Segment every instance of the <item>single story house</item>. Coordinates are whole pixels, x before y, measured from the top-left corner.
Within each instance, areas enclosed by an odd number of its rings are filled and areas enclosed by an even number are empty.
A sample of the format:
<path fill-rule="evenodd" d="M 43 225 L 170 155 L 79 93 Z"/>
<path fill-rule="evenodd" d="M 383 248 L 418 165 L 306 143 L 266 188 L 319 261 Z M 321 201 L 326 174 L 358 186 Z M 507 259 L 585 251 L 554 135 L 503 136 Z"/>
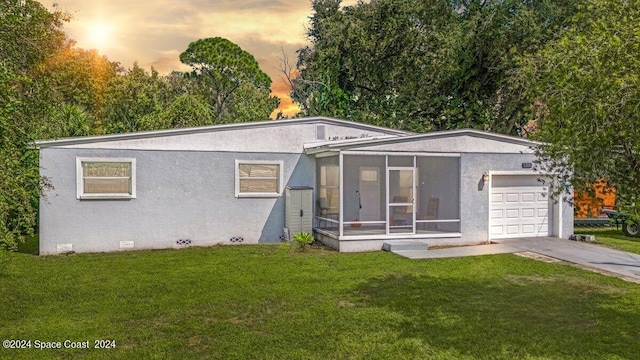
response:
<path fill-rule="evenodd" d="M 298 229 L 310 229 L 319 240 L 340 251 L 368 251 L 381 249 L 384 242 L 411 240 L 437 245 L 476 244 L 496 238 L 550 236 L 566 238 L 572 234 L 573 208 L 566 202 L 549 199 L 549 186 L 553 186 L 553 175 L 535 173 L 531 166 L 535 158 L 531 148 L 536 143 L 525 139 L 467 129 L 419 134 L 325 117 L 295 119 L 219 125 L 191 128 L 39 141 L 41 174 L 54 186 L 46 190 L 40 203 L 40 254 L 55 254 L 67 252 L 106 252 L 124 249 L 148 249 L 221 244 L 280 242 Z"/>

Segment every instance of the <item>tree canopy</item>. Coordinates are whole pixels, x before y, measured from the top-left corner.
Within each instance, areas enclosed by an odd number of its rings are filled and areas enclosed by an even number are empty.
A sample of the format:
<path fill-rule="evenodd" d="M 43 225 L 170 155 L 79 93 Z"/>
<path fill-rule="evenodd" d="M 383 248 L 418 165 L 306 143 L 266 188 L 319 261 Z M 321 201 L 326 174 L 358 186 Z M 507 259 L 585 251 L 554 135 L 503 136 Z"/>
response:
<path fill-rule="evenodd" d="M 269 99 L 270 77 L 260 69 L 258 63 L 252 55 L 227 39 L 215 37 L 202 39 L 192 42 L 184 52 L 180 54 L 181 62 L 192 67 L 193 71 L 190 75 L 198 84 L 213 106 L 217 122 L 224 122 L 225 113 L 229 115 L 233 97 L 241 86 L 249 84 L 259 91 L 253 93 Z M 268 118 L 269 114 L 277 107 L 277 103 L 273 101 L 269 104 L 271 109 L 264 119 Z"/>
<path fill-rule="evenodd" d="M 132 68 L 125 70 L 119 64 L 93 50 L 80 49 L 63 31 L 64 23 L 71 20 L 71 16 L 54 8 L 51 12 L 35 1 L 0 0 L 0 108 L 0 250 L 11 250 L 23 235 L 33 233 L 37 225 L 37 212 L 42 188 L 48 186 L 47 179 L 40 179 L 37 151 L 33 149 L 33 141 L 42 139 L 205 125 L 223 122 L 265 120 L 278 105 L 279 98 L 270 96 L 270 80 L 251 55 L 226 39 L 205 39 L 192 43 L 181 58 L 195 69 L 187 74 L 176 72 L 163 76 L 152 67 L 150 73 L 135 63 Z"/>
<path fill-rule="evenodd" d="M 61 26 L 69 19 L 67 14 L 58 11 L 50 12 L 36 1 L 26 1 L 24 5 L 17 1 L 1 0 L 0 5 L 0 72 L 0 250 L 12 249 L 23 234 L 32 234 L 37 223 L 37 210 L 40 191 L 42 184 L 39 177 L 37 153 L 30 149 L 31 142 L 46 132 L 48 115 L 54 105 L 47 100 L 48 88 L 46 84 L 38 83 L 28 76 L 36 66 L 48 58 L 68 42 Z"/>
<path fill-rule="evenodd" d="M 329 115 L 421 132 L 426 131 L 470 127 L 510 134 L 519 134 L 527 120 L 523 109 L 528 105 L 522 96 L 522 89 L 509 82 L 510 73 L 516 68 L 515 56 L 533 51 L 558 36 L 576 10 L 576 2 L 504 0 L 462 0 L 458 1 L 378 0 L 342 8 L 339 0 L 313 0 L 313 12 L 308 33 L 311 45 L 298 50 L 297 77 L 291 79 L 291 95 L 306 115 Z"/>
<path fill-rule="evenodd" d="M 536 53 L 521 59 L 522 65 L 518 78 L 525 84 L 530 102 L 534 104 L 531 110 L 537 121 L 537 131 L 535 138 L 544 141 L 537 149 L 541 166 L 548 171 L 563 175 L 557 191 L 564 191 L 570 183 L 578 190 L 589 190 L 589 185 L 602 180 L 615 189 L 619 207 L 640 215 L 640 82 L 640 1 L 619 1 L 591 0 L 582 6 L 572 21 L 571 27 L 558 39 L 548 43 Z"/>

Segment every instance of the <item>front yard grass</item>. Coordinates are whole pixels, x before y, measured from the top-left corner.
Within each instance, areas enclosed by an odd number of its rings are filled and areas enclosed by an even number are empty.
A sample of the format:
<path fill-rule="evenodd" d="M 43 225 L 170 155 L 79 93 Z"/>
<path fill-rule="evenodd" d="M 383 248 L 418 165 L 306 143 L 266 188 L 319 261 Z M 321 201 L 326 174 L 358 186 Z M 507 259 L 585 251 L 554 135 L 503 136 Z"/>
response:
<path fill-rule="evenodd" d="M 578 227 L 573 230 L 577 234 L 588 234 L 595 235 L 596 239 L 596 243 L 605 246 L 619 250 L 640 254 L 640 238 L 626 237 L 620 229 L 616 229 L 614 225 L 613 227 L 595 228 L 597 227 Z"/>
<path fill-rule="evenodd" d="M 32 349 L 0 349 L 0 357 L 15 359 L 52 358 L 81 358 L 166 359 L 173 358 L 266 359 L 578 359 L 636 359 L 640 348 L 640 286 L 566 265 L 550 264 L 512 255 L 500 255 L 438 260 L 408 260 L 387 252 L 348 254 L 317 250 L 301 253 L 290 252 L 287 245 L 253 245 L 41 257 L 16 253 L 8 273 L 0 275 L 0 338 L 31 340 Z M 52 342 L 101 340 L 115 339 L 115 349 L 78 349 L 34 350 L 35 340 Z"/>

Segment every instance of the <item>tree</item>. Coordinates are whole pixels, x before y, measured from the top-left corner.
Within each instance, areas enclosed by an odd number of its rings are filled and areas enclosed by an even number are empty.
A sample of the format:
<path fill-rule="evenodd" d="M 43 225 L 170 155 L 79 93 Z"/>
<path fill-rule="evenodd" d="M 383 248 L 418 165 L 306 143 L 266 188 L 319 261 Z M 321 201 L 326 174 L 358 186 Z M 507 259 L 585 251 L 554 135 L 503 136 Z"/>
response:
<path fill-rule="evenodd" d="M 107 83 L 105 91 L 105 111 L 104 132 L 109 133 L 118 133 L 138 131 L 142 129 L 140 125 L 142 118 L 153 113 L 161 111 L 169 105 L 173 99 L 173 95 L 167 81 L 152 68 L 150 75 L 136 63 L 125 73 L 114 77 Z"/>
<path fill-rule="evenodd" d="M 32 0 L 26 0 L 23 4 L 16 0 L 0 0 L 0 50 L 0 59 L 4 60 L 5 66 L 15 74 L 24 74 L 28 71 L 64 46 L 67 41 L 66 35 L 62 29 L 64 23 L 69 21 L 71 17 L 68 13 L 62 12 L 56 9 L 52 12 L 47 11 L 39 2 Z"/>
<path fill-rule="evenodd" d="M 548 171 L 559 173 L 562 179 L 556 189 L 556 193 L 566 191 L 571 183 L 578 191 L 588 190 L 589 186 L 604 178 L 608 185 L 616 188 L 618 206 L 640 216 L 640 116 L 640 33 L 637 28 L 640 17 L 640 1 L 621 1 L 589 0 L 573 19 L 571 28 L 559 39 L 549 43 L 536 53 L 521 59 L 522 65 L 519 78 L 523 83 L 532 106 L 531 114 L 537 121 L 538 131 L 535 138 L 545 142 L 536 148 L 541 167 Z"/>
<path fill-rule="evenodd" d="M 270 96 L 270 89 L 257 88 L 248 82 L 240 85 L 232 95 L 228 112 L 225 117 L 227 119 L 226 123 L 234 123 L 254 121 L 265 120 L 269 120 L 271 113 L 279 106 L 280 100 L 277 96 Z"/>
<path fill-rule="evenodd" d="M 34 190 L 39 194 L 39 176 L 37 166 L 31 166 L 34 162 L 33 152 L 28 150 L 29 138 L 21 124 L 29 120 L 24 110 L 24 105 L 15 95 L 21 79 L 19 75 L 13 74 L 5 63 L 0 60 L 0 264 L 3 256 L 3 252 L 15 248 L 17 241 L 21 240 L 23 234 L 31 234 L 36 223 L 36 216 L 37 200 L 34 205 L 32 194 Z"/>
<path fill-rule="evenodd" d="M 46 83 L 52 90 L 52 102 L 72 104 L 85 109 L 95 117 L 100 124 L 104 119 L 105 113 L 105 90 L 108 82 L 121 71 L 119 63 L 110 61 L 106 56 L 100 54 L 95 50 L 85 50 L 69 44 L 36 66 L 36 72 L 31 76 L 37 81 Z"/>
<path fill-rule="evenodd" d="M 370 123 L 421 132 L 467 127 L 517 134 L 527 120 L 522 110 L 528 104 L 522 101 L 522 89 L 507 81 L 516 66 L 516 55 L 534 50 L 559 34 L 575 11 L 575 2 L 504 0 L 462 0 L 458 1 L 378 0 L 342 8 L 338 0 L 314 0 L 310 27 L 308 33 L 312 45 L 298 50 L 297 77 L 290 82 L 292 99 L 300 104 L 304 114 L 338 116 Z"/>
<path fill-rule="evenodd" d="M 206 100 L 196 95 L 182 94 L 173 101 L 168 108 L 161 110 L 145 116 L 140 120 L 139 130 L 151 130 L 175 128 L 192 127 L 210 125 L 214 123 L 214 116 Z"/>
<path fill-rule="evenodd" d="M 87 136 L 92 134 L 93 125 L 95 121 L 94 117 L 80 106 L 67 103 L 62 103 L 55 107 L 54 109 L 48 131 L 54 137 L 64 137 Z"/>
<path fill-rule="evenodd" d="M 39 83 L 29 78 L 35 67 L 60 49 L 67 41 L 62 28 L 63 23 L 69 20 L 69 15 L 58 11 L 48 12 L 39 2 L 28 0 L 24 2 L 9 0 L 0 0 L 0 70 L 0 250 L 11 250 L 24 234 L 32 234 L 37 223 L 37 212 L 39 197 L 43 183 L 39 177 L 37 153 L 29 148 L 34 140 L 45 133 L 43 124 L 50 117 L 52 105 L 47 99 L 48 92 L 46 84 Z"/>
<path fill-rule="evenodd" d="M 243 50 L 237 45 L 226 39 L 217 37 L 198 40 L 189 44 L 188 48 L 180 55 L 181 62 L 192 67 L 193 71 L 189 76 L 200 86 L 200 94 L 206 97 L 211 105 L 218 123 L 234 121 L 229 117 L 234 113 L 231 109 L 233 102 L 239 101 L 238 90 L 244 85 L 250 85 L 258 90 L 253 94 L 268 98 L 271 81 L 268 75 L 261 71 L 257 62 L 251 54 Z"/>

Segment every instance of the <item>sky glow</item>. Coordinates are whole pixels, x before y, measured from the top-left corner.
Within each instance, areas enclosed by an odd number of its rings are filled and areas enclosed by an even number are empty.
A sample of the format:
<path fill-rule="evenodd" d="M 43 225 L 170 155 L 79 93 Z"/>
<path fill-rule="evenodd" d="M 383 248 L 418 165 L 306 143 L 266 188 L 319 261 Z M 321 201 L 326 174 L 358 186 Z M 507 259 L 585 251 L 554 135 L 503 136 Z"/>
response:
<path fill-rule="evenodd" d="M 64 26 L 70 37 L 76 40 L 79 47 L 87 49 L 95 48 L 111 60 L 120 62 L 125 68 L 131 68 L 135 60 L 149 72 L 151 65 L 163 75 L 173 70 L 185 71 L 189 68 L 179 62 L 179 54 L 185 50 L 190 42 L 203 38 L 220 36 L 234 42 L 254 56 L 263 70 L 272 77 L 272 93 L 282 98 L 280 108 L 288 115 L 295 113 L 296 108 L 288 97 L 288 89 L 280 78 L 280 60 L 283 49 L 292 64 L 296 62 L 296 50 L 308 44 L 305 32 L 311 12 L 311 2 L 306 0 L 168 0 L 58 0 L 58 9 L 71 13 L 74 19 Z M 342 5 L 354 5 L 358 0 L 345 0 Z M 40 0 L 42 4 L 51 8 L 52 3 Z"/>

